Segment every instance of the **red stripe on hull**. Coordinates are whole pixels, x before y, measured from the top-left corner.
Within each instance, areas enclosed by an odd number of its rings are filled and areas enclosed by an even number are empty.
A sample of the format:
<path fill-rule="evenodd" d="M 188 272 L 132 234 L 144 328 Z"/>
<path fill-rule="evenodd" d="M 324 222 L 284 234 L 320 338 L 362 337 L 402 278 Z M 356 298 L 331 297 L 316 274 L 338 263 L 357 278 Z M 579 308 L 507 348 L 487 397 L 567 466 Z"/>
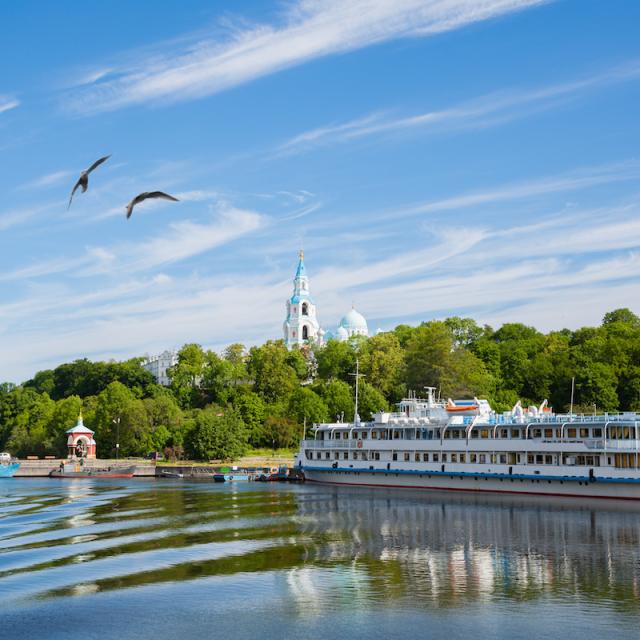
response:
<path fill-rule="evenodd" d="M 479 493 L 504 493 L 514 495 L 528 495 L 562 497 L 591 498 L 609 500 L 627 500 L 636 501 L 640 500 L 640 496 L 636 497 L 618 496 L 606 496 L 587 494 L 559 493 L 551 492 L 519 491 L 492 489 L 482 489 L 430 486 L 363 483 L 341 482 L 337 482 L 318 480 L 314 480 L 305 476 L 305 481 L 321 484 L 327 484 L 337 486 L 343 485 L 352 486 L 372 487 L 398 489 L 417 489 L 439 491 L 449 491 Z"/>

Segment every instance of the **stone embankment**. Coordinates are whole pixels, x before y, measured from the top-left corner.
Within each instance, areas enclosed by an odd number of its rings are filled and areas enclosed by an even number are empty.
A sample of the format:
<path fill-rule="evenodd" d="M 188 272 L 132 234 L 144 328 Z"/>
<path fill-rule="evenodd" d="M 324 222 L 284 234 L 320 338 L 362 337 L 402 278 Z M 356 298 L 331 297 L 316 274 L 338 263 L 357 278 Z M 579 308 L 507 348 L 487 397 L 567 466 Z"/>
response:
<path fill-rule="evenodd" d="M 85 460 L 84 464 L 85 468 L 128 467 L 134 464 L 136 465 L 135 477 L 154 477 L 156 474 L 156 466 L 154 462 L 146 460 L 119 460 L 97 459 L 95 460 Z M 29 459 L 25 460 L 20 460 L 20 467 L 13 477 L 47 477 L 51 471 L 59 468 L 61 463 L 69 461 L 66 459 Z"/>

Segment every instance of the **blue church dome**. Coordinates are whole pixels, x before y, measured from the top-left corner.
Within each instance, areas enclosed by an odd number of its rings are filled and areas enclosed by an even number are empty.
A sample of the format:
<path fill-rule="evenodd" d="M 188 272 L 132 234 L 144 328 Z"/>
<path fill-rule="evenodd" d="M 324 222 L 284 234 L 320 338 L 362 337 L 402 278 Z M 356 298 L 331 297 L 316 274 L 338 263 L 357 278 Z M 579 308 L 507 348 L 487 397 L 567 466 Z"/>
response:
<path fill-rule="evenodd" d="M 357 334 L 364 335 L 368 335 L 368 326 L 365 318 L 353 308 L 340 320 L 340 327 L 344 328 L 350 335 Z"/>

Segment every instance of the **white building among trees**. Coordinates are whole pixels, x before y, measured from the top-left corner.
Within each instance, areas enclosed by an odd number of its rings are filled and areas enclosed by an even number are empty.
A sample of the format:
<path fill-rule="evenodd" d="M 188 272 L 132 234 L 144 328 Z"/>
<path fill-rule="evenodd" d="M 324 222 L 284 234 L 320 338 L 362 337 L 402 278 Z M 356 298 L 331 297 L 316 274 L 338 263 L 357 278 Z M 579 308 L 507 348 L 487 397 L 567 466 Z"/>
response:
<path fill-rule="evenodd" d="M 177 350 L 171 351 L 167 350 L 159 355 L 149 357 L 146 361 L 142 363 L 142 367 L 153 375 L 157 383 L 164 386 L 170 386 L 171 380 L 167 373 L 167 369 L 174 366 L 178 363 L 178 354 Z"/>

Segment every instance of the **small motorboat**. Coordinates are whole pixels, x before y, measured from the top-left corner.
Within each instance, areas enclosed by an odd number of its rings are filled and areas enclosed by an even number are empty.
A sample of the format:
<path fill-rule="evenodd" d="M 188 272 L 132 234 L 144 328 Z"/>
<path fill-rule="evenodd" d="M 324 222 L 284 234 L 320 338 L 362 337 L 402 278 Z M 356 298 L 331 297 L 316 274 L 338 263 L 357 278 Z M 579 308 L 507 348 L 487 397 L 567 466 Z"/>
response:
<path fill-rule="evenodd" d="M 251 480 L 251 475 L 244 473 L 234 473 L 217 473 L 213 475 L 214 482 L 222 483 L 227 482 L 239 482 L 237 481 L 245 482 Z"/>
<path fill-rule="evenodd" d="M 135 474 L 136 466 L 117 466 L 101 468 L 93 467 L 89 467 L 79 463 L 70 462 L 62 465 L 57 469 L 53 470 L 49 473 L 49 477 L 54 478 L 64 478 L 68 479 L 79 478 L 103 479 L 122 478 L 131 478 Z"/>
<path fill-rule="evenodd" d="M 19 468 L 20 464 L 17 459 L 15 459 L 8 453 L 4 452 L 0 454 L 0 478 L 11 478 Z"/>
<path fill-rule="evenodd" d="M 179 479 L 184 477 L 183 473 L 169 471 L 163 470 L 158 475 L 158 477 L 169 478 L 175 478 Z"/>

